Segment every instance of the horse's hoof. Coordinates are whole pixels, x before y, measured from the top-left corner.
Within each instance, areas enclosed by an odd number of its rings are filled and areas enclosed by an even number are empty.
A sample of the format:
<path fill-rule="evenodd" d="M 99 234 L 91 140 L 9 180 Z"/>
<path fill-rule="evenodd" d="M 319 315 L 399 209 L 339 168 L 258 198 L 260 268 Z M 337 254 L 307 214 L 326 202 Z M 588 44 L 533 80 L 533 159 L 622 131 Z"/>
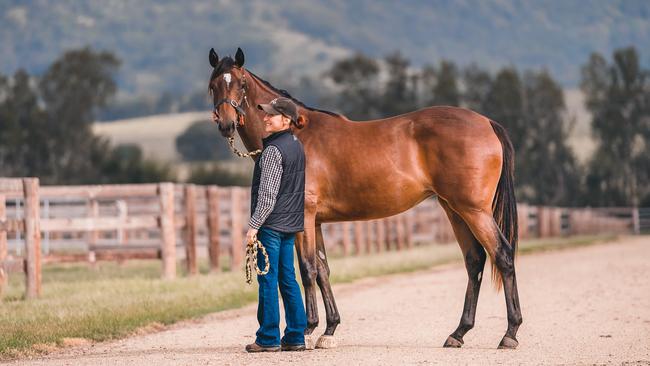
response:
<path fill-rule="evenodd" d="M 337 344 L 336 338 L 332 335 L 321 335 L 318 339 L 316 343 L 316 348 L 323 349 L 329 349 L 334 348 L 338 345 Z"/>
<path fill-rule="evenodd" d="M 506 336 L 504 336 L 498 347 L 498 349 L 516 349 L 518 345 L 518 341 L 516 339 Z"/>
<path fill-rule="evenodd" d="M 451 336 L 449 336 L 446 341 L 443 347 L 448 348 L 461 348 L 464 343 L 462 339 L 460 340 L 457 339 Z"/>
<path fill-rule="evenodd" d="M 305 343 L 306 349 L 311 350 L 315 349 L 316 343 L 316 342 L 314 339 L 314 335 L 310 334 L 311 335 L 305 335 Z"/>

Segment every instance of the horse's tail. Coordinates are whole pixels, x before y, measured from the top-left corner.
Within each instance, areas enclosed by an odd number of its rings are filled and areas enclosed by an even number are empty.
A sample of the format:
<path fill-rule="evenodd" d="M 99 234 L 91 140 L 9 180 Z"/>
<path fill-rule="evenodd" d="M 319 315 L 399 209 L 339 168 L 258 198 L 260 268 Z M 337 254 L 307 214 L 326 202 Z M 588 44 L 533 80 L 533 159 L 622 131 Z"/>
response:
<path fill-rule="evenodd" d="M 502 145 L 503 153 L 502 169 L 495 196 L 492 204 L 493 216 L 499 228 L 512 247 L 512 260 L 514 261 L 515 254 L 517 250 L 518 238 L 518 222 L 517 207 L 514 189 L 514 149 L 506 131 L 503 126 L 496 122 L 491 120 L 491 125 Z M 494 260 L 492 262 L 492 276 L 495 287 L 499 290 L 502 285 L 502 280 L 499 272 Z"/>

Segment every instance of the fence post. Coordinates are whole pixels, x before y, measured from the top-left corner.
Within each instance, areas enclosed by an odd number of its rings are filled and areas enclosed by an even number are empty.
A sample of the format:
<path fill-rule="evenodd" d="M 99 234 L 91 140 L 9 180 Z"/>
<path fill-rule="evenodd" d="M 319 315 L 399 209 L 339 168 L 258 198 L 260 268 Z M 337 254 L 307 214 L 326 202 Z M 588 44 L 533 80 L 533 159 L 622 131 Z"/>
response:
<path fill-rule="evenodd" d="M 118 243 L 121 245 L 127 245 L 128 235 L 127 231 L 124 227 L 128 219 L 128 206 L 126 200 L 121 199 L 116 201 L 117 212 L 120 224 L 119 225 L 123 227 L 118 228 L 117 233 Z"/>
<path fill-rule="evenodd" d="M 404 233 L 404 229 L 402 223 L 401 216 L 397 215 L 393 217 L 393 218 L 396 228 L 397 242 L 398 250 L 403 250 L 405 246 Z"/>
<path fill-rule="evenodd" d="M 5 230 L 0 229 L 0 299 L 2 299 L 3 293 L 6 287 L 8 282 L 8 278 L 7 273 L 5 269 L 5 262 L 7 255 L 7 236 Z M 4 195 L 0 195 L 0 221 L 6 220 L 6 208 L 5 197 Z"/>
<path fill-rule="evenodd" d="M 231 216 L 232 220 L 231 237 L 231 270 L 238 270 L 241 266 L 243 257 L 242 248 L 243 237 L 242 230 L 241 198 L 240 187 L 231 187 Z"/>
<path fill-rule="evenodd" d="M 412 211 L 408 211 L 403 214 L 404 225 L 405 235 L 405 239 L 407 248 L 413 248 L 412 229 L 413 225 L 412 224 Z"/>
<path fill-rule="evenodd" d="M 350 253 L 350 237 L 349 226 L 349 222 L 344 222 L 341 224 L 342 236 L 343 254 L 347 257 Z"/>
<path fill-rule="evenodd" d="M 384 225 L 381 218 L 374 221 L 375 226 L 376 248 L 376 252 L 380 253 L 383 251 L 384 247 Z"/>
<path fill-rule="evenodd" d="M 209 186 L 207 189 L 207 200 L 208 240 L 208 251 L 210 266 L 210 271 L 214 272 L 218 271 L 220 267 L 219 263 L 220 255 L 220 245 L 219 210 L 219 202 L 218 197 L 219 191 L 217 186 Z"/>
<path fill-rule="evenodd" d="M 364 247 L 364 243 L 361 222 L 359 221 L 355 221 L 354 224 L 355 249 L 355 254 L 358 255 L 362 253 Z"/>
<path fill-rule="evenodd" d="M 634 207 L 632 208 L 633 228 L 633 232 L 636 236 L 640 234 L 640 224 L 639 207 Z M 0 240 L 2 240 L 1 237 Z"/>
<path fill-rule="evenodd" d="M 520 239 L 528 239 L 528 204 L 517 204 L 518 218 L 518 234 Z"/>
<path fill-rule="evenodd" d="M 96 258 L 95 247 L 97 243 L 99 236 L 99 232 L 94 229 L 88 232 L 88 245 L 89 249 L 88 254 L 88 261 L 94 269 L 96 262 Z M 98 200 L 91 198 L 88 203 L 87 207 L 89 216 L 94 220 L 98 218 L 99 214 Z"/>
<path fill-rule="evenodd" d="M 187 184 L 184 191 L 185 211 L 186 222 L 185 229 L 185 238 L 186 262 L 188 274 L 193 275 L 198 274 L 197 261 L 197 254 L 196 237 L 197 233 L 196 228 L 196 187 L 192 184 Z"/>
<path fill-rule="evenodd" d="M 366 252 L 369 253 L 373 252 L 373 238 L 372 221 L 364 221 L 363 224 L 365 228 L 365 233 L 364 233 L 366 240 L 365 245 L 366 243 Z"/>
<path fill-rule="evenodd" d="M 174 183 L 160 183 L 159 185 L 160 215 L 159 225 L 161 230 L 162 245 L 163 279 L 174 279 L 176 276 L 176 243 L 174 219 Z"/>
<path fill-rule="evenodd" d="M 40 217 L 39 182 L 39 178 L 23 178 L 23 184 L 25 203 L 25 212 L 24 223 L 25 229 L 26 261 L 26 298 L 37 298 L 41 293 L 41 248 Z"/>
<path fill-rule="evenodd" d="M 395 248 L 396 250 L 395 245 L 393 245 L 392 239 L 393 233 L 391 220 L 390 216 L 382 219 L 384 226 L 384 231 L 386 250 L 390 251 L 392 246 L 394 250 Z"/>

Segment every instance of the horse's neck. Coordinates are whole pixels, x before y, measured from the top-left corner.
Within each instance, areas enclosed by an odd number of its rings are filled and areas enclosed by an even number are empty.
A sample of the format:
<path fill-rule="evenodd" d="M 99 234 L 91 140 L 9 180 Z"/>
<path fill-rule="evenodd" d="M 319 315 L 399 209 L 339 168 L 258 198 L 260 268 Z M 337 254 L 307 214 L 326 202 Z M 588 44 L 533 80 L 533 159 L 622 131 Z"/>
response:
<path fill-rule="evenodd" d="M 246 122 L 247 126 L 239 131 L 244 144 L 250 151 L 262 147 L 262 138 L 266 136 L 263 123 L 260 112 L 256 106 L 262 103 L 269 103 L 272 99 L 283 96 L 274 90 L 263 84 L 260 80 L 249 73 L 245 76 L 248 78 L 251 86 L 248 90 L 248 102 L 246 108 Z M 319 133 L 324 129 L 334 129 L 341 130 L 341 125 L 345 123 L 345 119 L 341 117 L 330 116 L 321 112 L 309 110 L 303 107 L 299 107 L 300 113 L 307 117 L 308 122 L 302 129 L 294 130 L 297 136 Z"/>

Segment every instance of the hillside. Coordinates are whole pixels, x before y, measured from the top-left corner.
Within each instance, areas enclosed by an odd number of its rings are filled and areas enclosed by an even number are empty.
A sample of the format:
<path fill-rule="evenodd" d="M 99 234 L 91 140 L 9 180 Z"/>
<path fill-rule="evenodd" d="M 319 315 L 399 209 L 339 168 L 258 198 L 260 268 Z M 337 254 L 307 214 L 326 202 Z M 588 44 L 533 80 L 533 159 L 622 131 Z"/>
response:
<path fill-rule="evenodd" d="M 297 80 L 302 74 L 317 75 L 335 60 L 358 50 L 378 58 L 397 49 L 417 66 L 447 58 L 464 65 L 474 62 L 493 70 L 503 65 L 515 65 L 521 68 L 546 68 L 567 87 L 575 87 L 579 77 L 579 67 L 594 50 L 609 55 L 614 48 L 633 45 L 639 49 L 644 66 L 649 64 L 648 48 L 643 45 L 650 44 L 650 2 L 645 0 L 591 1 L 568 1 L 546 0 L 523 2 L 517 0 L 471 1 L 420 1 L 398 2 L 383 0 L 342 1 L 338 0 L 273 1 L 190 0 L 186 1 L 128 2 L 120 0 L 100 0 L 53 2 L 37 0 L 4 0 L 0 5 L 0 73 L 12 73 L 20 67 L 39 74 L 64 50 L 89 45 L 96 48 L 114 51 L 123 61 L 118 79 L 123 93 L 185 93 L 203 89 L 210 71 L 207 61 L 208 50 L 214 46 L 221 55 L 233 54 L 237 46 L 243 47 L 250 68 L 272 80 Z"/>

